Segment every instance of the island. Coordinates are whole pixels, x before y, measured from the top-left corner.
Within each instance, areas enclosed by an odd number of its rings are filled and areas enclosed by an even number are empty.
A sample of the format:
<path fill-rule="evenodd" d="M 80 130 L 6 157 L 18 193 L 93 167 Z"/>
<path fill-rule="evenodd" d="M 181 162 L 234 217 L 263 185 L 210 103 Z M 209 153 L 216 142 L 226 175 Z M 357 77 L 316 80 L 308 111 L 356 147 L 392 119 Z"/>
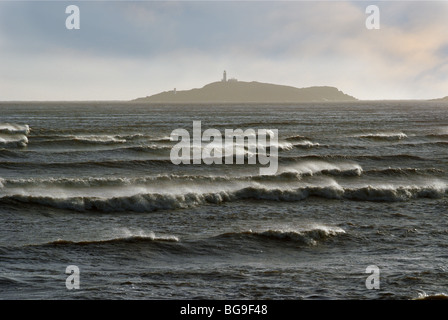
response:
<path fill-rule="evenodd" d="M 136 99 L 132 102 L 158 103 L 291 103 L 314 102 L 339 102 L 358 101 L 354 97 L 346 94 L 334 87 L 326 86 L 318 86 L 303 88 L 259 82 L 254 81 L 250 82 L 239 81 L 235 79 L 227 79 L 224 71 L 223 80 L 208 84 L 203 87 L 184 91 L 172 90 L 163 92 L 149 96 Z"/>

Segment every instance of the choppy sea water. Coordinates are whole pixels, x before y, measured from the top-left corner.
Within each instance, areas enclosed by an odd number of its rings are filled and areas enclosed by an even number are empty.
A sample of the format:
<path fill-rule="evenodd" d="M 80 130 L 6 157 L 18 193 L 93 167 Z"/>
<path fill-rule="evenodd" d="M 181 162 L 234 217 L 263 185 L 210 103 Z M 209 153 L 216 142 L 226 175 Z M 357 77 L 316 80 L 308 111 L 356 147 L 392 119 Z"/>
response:
<path fill-rule="evenodd" d="M 120 102 L 64 103 L 0 103 L 0 299 L 411 299 L 445 294 L 448 290 L 448 190 L 448 104 L 433 102 L 386 101 L 287 105 L 149 105 Z M 202 129 L 278 129 L 278 172 L 274 175 L 259 176 L 259 164 L 174 165 L 170 160 L 172 130 L 182 128 L 191 131 L 194 120 L 201 120 Z M 80 289 L 68 290 L 66 268 L 71 264 L 80 268 Z M 374 265 L 379 269 L 379 288 L 368 289 L 366 267 Z"/>

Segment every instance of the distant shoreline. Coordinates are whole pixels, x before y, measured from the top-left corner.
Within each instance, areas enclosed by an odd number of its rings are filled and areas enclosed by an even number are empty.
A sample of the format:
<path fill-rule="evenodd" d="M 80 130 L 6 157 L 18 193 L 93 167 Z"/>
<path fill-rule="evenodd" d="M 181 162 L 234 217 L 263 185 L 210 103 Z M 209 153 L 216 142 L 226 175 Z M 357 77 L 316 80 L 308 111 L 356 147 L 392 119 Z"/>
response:
<path fill-rule="evenodd" d="M 199 105 L 213 104 L 220 105 L 231 105 L 242 104 L 246 105 L 273 104 L 285 105 L 304 104 L 315 104 L 319 103 L 326 104 L 351 103 L 385 102 L 448 102 L 448 99 L 439 98 L 441 99 L 389 99 L 367 100 L 360 99 L 355 101 L 321 101 L 299 102 L 267 102 L 263 103 L 257 102 L 205 102 L 201 103 L 197 102 L 172 102 L 168 103 L 160 102 L 144 102 L 132 100 L 8 100 L 0 101 L 0 104 L 17 103 L 25 103 L 29 104 L 48 103 L 52 104 L 67 103 L 95 103 L 99 104 L 106 103 L 118 103 L 131 104 L 154 105 Z"/>
<path fill-rule="evenodd" d="M 35 103 L 62 104 L 77 104 L 84 103 L 98 104 L 111 103 L 153 105 L 233 105 L 238 104 L 251 105 L 270 104 L 283 105 L 317 103 L 325 104 L 340 103 L 401 102 L 448 102 L 448 96 L 442 98 L 428 99 L 377 99 L 365 100 L 356 98 L 339 90 L 338 88 L 329 86 L 316 86 L 301 88 L 290 86 L 259 82 L 253 81 L 249 82 L 232 79 L 209 83 L 201 88 L 195 88 L 187 90 L 178 90 L 165 91 L 148 96 L 129 100 L 111 100 L 107 99 L 91 100 L 6 100 L 0 101 L 0 106 L 3 104 L 31 104 Z"/>
<path fill-rule="evenodd" d="M 345 101 L 355 101 L 359 100 L 350 95 L 346 94 L 334 87 L 326 86 L 316 86 L 304 88 L 298 88 L 289 86 L 257 82 L 255 81 L 249 82 L 233 80 L 233 81 L 221 80 L 223 81 L 213 82 L 206 85 L 201 88 L 196 88 L 188 90 L 177 91 L 175 87 L 172 91 L 166 91 L 149 96 L 138 98 L 131 101 L 134 102 L 159 103 L 291 103 L 310 102 Z"/>

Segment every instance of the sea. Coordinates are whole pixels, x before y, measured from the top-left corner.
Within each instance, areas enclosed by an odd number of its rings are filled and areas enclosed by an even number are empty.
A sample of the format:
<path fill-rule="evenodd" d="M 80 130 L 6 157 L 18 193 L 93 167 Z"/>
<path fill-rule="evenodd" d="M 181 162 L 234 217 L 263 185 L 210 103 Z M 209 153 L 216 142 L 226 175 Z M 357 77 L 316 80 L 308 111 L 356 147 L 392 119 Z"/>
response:
<path fill-rule="evenodd" d="M 448 297 L 448 103 L 432 101 L 370 101 L 287 104 L 209 104 L 163 105 L 113 101 L 97 102 L 0 102 L 0 299 L 63 300 L 71 299 L 144 300 L 378 300 L 404 300 Z M 193 121 L 201 121 L 202 130 L 212 128 L 224 133 L 226 129 L 278 130 L 276 173 L 267 175 L 260 174 L 261 163 L 174 164 L 169 156 L 174 145 L 170 134 L 177 129 L 193 130 Z M 258 155 L 247 152 L 245 160 Z"/>

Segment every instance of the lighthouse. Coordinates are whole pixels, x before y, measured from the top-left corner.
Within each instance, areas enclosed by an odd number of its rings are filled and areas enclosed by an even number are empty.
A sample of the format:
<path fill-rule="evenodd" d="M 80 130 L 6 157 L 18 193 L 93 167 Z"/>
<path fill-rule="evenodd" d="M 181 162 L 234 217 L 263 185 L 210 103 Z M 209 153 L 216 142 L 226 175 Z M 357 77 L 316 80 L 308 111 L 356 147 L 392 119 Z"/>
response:
<path fill-rule="evenodd" d="M 226 72 L 224 69 L 223 75 L 222 82 L 227 82 Z"/>

